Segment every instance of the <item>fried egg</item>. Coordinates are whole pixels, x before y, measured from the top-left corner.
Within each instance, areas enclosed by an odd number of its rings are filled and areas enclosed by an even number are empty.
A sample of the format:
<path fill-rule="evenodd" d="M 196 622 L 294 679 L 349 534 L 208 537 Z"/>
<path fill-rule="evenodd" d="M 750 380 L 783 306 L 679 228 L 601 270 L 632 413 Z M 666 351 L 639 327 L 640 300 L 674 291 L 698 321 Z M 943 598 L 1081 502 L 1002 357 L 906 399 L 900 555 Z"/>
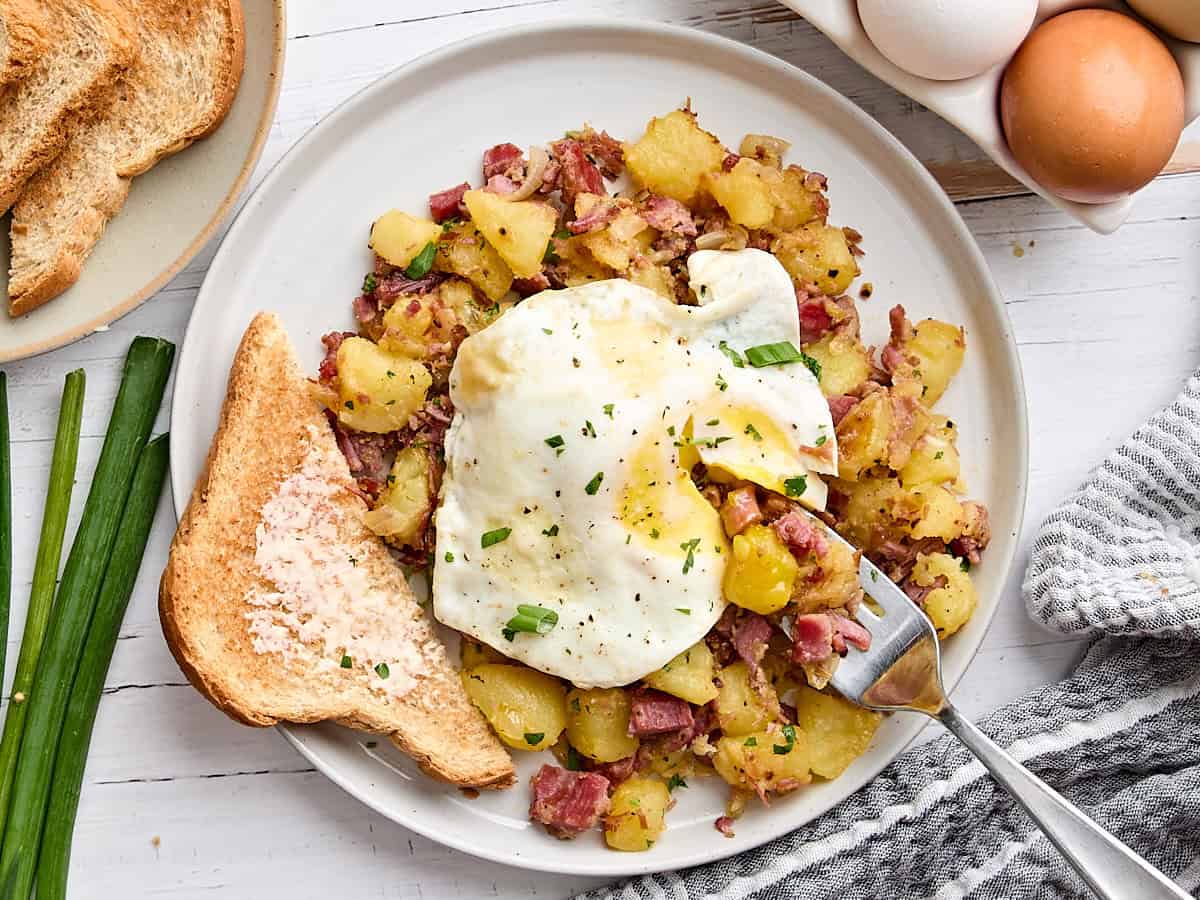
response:
<path fill-rule="evenodd" d="M 436 619 L 532 667 L 589 688 L 626 685 L 659 668 L 710 631 L 725 607 L 720 586 L 730 548 L 717 512 L 692 481 L 692 467 L 702 461 L 714 480 L 747 480 L 821 510 L 827 492 L 819 475 L 838 471 L 832 418 L 815 376 L 803 361 L 764 365 L 767 345 L 800 345 L 797 305 L 790 277 L 772 255 L 751 249 L 733 252 L 697 251 L 687 261 L 691 288 L 699 305 L 679 306 L 629 281 L 616 279 L 532 296 L 462 343 L 449 382 L 456 412 L 445 442 L 446 465 L 438 512 L 433 598 Z M 555 612 L 558 622 L 543 634 L 508 627 L 521 605 Z"/>

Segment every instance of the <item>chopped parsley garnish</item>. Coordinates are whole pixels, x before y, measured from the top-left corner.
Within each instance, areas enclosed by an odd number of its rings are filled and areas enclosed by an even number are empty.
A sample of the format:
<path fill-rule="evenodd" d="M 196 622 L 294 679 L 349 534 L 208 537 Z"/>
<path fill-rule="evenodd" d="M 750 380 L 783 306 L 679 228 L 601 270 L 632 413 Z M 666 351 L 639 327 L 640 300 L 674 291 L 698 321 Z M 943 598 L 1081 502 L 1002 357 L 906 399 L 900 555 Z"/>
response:
<path fill-rule="evenodd" d="M 565 767 L 570 771 L 580 771 L 582 768 L 582 762 L 580 756 L 573 746 L 568 745 L 566 754 Z"/>
<path fill-rule="evenodd" d="M 688 786 L 686 780 L 678 774 L 672 774 L 667 783 L 668 792 L 672 792 L 677 788 L 687 788 Z"/>
<path fill-rule="evenodd" d="M 960 569 L 964 572 L 969 572 L 971 568 L 971 564 L 969 560 L 964 559 L 960 561 Z"/>
<path fill-rule="evenodd" d="M 785 755 L 791 752 L 794 747 L 796 739 L 794 725 L 788 724 L 783 726 L 782 730 L 786 743 L 782 745 L 778 744 L 773 745 L 773 750 L 776 755 Z"/>
<path fill-rule="evenodd" d="M 390 671 L 387 664 L 382 662 L 374 667 L 376 674 L 382 679 L 387 679 L 390 675 Z"/>
<path fill-rule="evenodd" d="M 544 738 L 545 734 L 541 732 L 535 733 L 524 733 L 524 741 L 530 746 L 535 746 L 541 742 Z"/>
<path fill-rule="evenodd" d="M 351 668 L 353 664 L 352 659 L 349 655 L 343 655 L 340 662 L 340 667 L 346 669 Z"/>
<path fill-rule="evenodd" d="M 676 612 L 686 615 L 691 615 L 691 608 L 675 608 Z"/>
<path fill-rule="evenodd" d="M 674 436 L 676 432 L 675 426 L 673 425 L 667 427 L 667 432 L 669 436 Z"/>
<path fill-rule="evenodd" d="M 761 442 L 763 439 L 761 434 L 752 423 L 747 423 L 744 430 L 744 434 L 750 435 L 756 442 Z"/>
<path fill-rule="evenodd" d="M 719 372 L 716 378 L 716 385 L 721 392 L 727 391 L 728 386 L 727 382 Z"/>
<path fill-rule="evenodd" d="M 553 537 L 558 535 L 559 531 L 559 526 L 556 524 L 552 524 L 549 528 L 542 531 L 543 536 Z"/>
<path fill-rule="evenodd" d="M 354 402 L 351 400 L 347 400 L 344 404 L 345 408 L 350 409 L 352 412 L 355 408 Z"/>
<path fill-rule="evenodd" d="M 686 557 L 682 569 L 683 574 L 688 574 L 694 565 L 695 561 L 695 552 L 700 543 L 701 539 L 697 537 L 680 544 L 680 548 L 686 552 Z"/>
<path fill-rule="evenodd" d="M 454 552 L 447 551 L 444 556 L 445 563 L 452 563 L 455 558 Z"/>
<path fill-rule="evenodd" d="M 436 245 L 430 241 L 411 261 L 405 270 L 406 277 L 413 280 L 424 278 L 432 269 L 436 253 Z"/>
<path fill-rule="evenodd" d="M 585 492 L 589 495 L 595 495 L 598 491 L 603 480 L 604 476 L 604 472 L 597 472 L 585 487 Z"/>
<path fill-rule="evenodd" d="M 815 447 L 820 447 L 824 445 L 827 441 L 827 437 L 821 434 L 815 442 Z"/>
<path fill-rule="evenodd" d="M 548 328 L 543 328 L 542 330 L 545 334 L 549 335 L 553 335 L 553 330 Z"/>
<path fill-rule="evenodd" d="M 511 527 L 503 527 L 483 533 L 481 537 L 481 547 L 485 549 L 503 541 L 509 537 L 512 531 Z"/>
<path fill-rule="evenodd" d="M 539 606 L 522 604 L 517 606 L 517 614 L 508 621 L 502 632 L 506 640 L 513 641 L 517 632 L 541 635 L 549 633 L 558 623 L 558 614 L 554 611 Z"/>
<path fill-rule="evenodd" d="M 603 411 L 610 419 L 613 418 L 614 403 L 608 403 L 603 406 Z"/>
<path fill-rule="evenodd" d="M 941 460 L 944 456 L 944 451 L 939 451 L 933 456 L 934 460 Z"/>
<path fill-rule="evenodd" d="M 561 435 L 554 435 L 545 439 L 544 443 L 548 446 L 555 449 L 563 447 L 565 443 L 565 441 Z"/>
<path fill-rule="evenodd" d="M 392 378 L 396 377 L 396 373 L 395 372 L 391 370 L 387 370 L 386 374 L 388 378 Z"/>
<path fill-rule="evenodd" d="M 650 532 L 650 537 L 653 539 L 658 539 L 661 533 L 658 528 L 652 528 Z"/>
<path fill-rule="evenodd" d="M 737 368 L 743 368 L 745 363 L 741 355 L 735 350 L 728 345 L 726 341 L 723 340 L 719 342 L 718 346 L 721 351 L 733 364 Z"/>
<path fill-rule="evenodd" d="M 593 438 L 597 437 L 597 435 L 593 425 L 590 420 L 585 420 L 585 425 L 583 432 L 585 435 Z"/>
<path fill-rule="evenodd" d="M 549 239 L 547 245 L 543 258 L 544 262 L 553 264 L 558 262 L 561 259 L 556 251 L 553 239 Z"/>
<path fill-rule="evenodd" d="M 719 418 L 713 418 L 706 421 L 706 426 L 710 427 L 714 427 L 720 424 Z"/>
<path fill-rule="evenodd" d="M 377 286 L 377 282 L 374 273 L 368 273 L 363 280 L 362 289 L 362 294 L 373 294 Z"/>
<path fill-rule="evenodd" d="M 806 476 L 802 475 L 784 480 L 784 484 L 787 496 L 792 497 L 799 497 L 803 495 L 806 489 Z"/>
<path fill-rule="evenodd" d="M 743 741 L 743 745 L 749 747 L 757 747 L 757 741 L 755 737 L 752 736 L 747 738 Z"/>

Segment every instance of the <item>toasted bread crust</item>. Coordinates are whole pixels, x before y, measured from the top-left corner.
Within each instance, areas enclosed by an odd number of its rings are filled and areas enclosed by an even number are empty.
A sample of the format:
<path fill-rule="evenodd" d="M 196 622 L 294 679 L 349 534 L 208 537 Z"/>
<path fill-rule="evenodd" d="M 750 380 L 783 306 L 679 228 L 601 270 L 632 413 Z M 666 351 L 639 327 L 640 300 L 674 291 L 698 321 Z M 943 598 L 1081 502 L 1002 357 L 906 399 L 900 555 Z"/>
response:
<path fill-rule="evenodd" d="M 21 79 L 33 64 L 50 48 L 51 41 L 47 16 L 37 0 L 0 0 L 0 14 L 3 18 L 7 32 L 7 58 L 0 60 L 0 86 Z"/>
<path fill-rule="evenodd" d="M 431 776 L 464 787 L 507 787 L 516 779 L 511 759 L 464 693 L 458 672 L 439 654 L 412 690 L 397 698 L 382 697 L 351 669 L 322 675 L 302 666 L 292 667 L 275 655 L 255 653 L 246 617 L 248 592 L 264 584 L 257 574 L 255 533 L 265 501 L 308 452 L 320 452 L 323 472 L 340 487 L 355 539 L 369 541 L 369 551 L 356 562 L 395 596 L 396 616 L 427 622 L 384 544 L 361 524 L 365 507 L 353 492 L 353 480 L 320 408 L 310 399 L 290 345 L 276 316 L 261 313 L 250 325 L 236 355 L 216 437 L 172 545 L 159 596 L 160 619 L 168 645 L 190 682 L 231 718 L 248 725 L 265 726 L 283 722 L 309 723 L 330 720 L 364 731 L 388 735 Z"/>

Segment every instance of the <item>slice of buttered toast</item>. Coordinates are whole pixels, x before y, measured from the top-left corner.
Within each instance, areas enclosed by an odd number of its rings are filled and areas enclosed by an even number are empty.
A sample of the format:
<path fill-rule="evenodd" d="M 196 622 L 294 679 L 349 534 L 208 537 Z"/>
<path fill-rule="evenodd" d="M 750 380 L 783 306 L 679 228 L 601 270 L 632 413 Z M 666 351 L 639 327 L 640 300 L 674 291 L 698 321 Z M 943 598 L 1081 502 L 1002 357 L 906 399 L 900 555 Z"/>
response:
<path fill-rule="evenodd" d="M 254 725 L 331 720 L 365 731 L 388 735 L 430 775 L 463 787 L 505 787 L 515 779 L 511 758 L 468 699 L 426 612 L 418 605 L 389 549 L 362 522 L 367 511 L 322 410 L 311 397 L 287 336 L 275 315 L 259 314 L 246 331 L 234 361 L 217 432 L 202 473 L 175 536 L 160 588 L 160 618 L 169 646 L 191 682 L 217 706 L 238 721 Z"/>
<path fill-rule="evenodd" d="M 66 150 L 28 183 L 12 211 L 9 313 L 21 316 L 72 286 L 109 220 L 121 209 L 128 195 L 131 178 L 216 129 L 232 105 L 241 76 L 244 59 L 244 25 L 240 0 L 141 0 L 137 5 L 140 54 L 113 92 L 110 101 L 94 120 L 77 131 Z"/>
<path fill-rule="evenodd" d="M 33 66 L 50 48 L 53 37 L 49 32 L 49 20 L 41 0 L 0 0 L 0 85 L 5 85 L 23 78 L 31 71 Z"/>
<path fill-rule="evenodd" d="M 136 27 L 132 14 L 121 0 L 40 0 L 51 41 L 50 48 L 35 61 L 24 76 L 6 88 L 0 107 L 0 214 L 10 209 L 28 180 L 58 155 L 70 138 L 107 101 L 110 91 L 138 53 Z"/>

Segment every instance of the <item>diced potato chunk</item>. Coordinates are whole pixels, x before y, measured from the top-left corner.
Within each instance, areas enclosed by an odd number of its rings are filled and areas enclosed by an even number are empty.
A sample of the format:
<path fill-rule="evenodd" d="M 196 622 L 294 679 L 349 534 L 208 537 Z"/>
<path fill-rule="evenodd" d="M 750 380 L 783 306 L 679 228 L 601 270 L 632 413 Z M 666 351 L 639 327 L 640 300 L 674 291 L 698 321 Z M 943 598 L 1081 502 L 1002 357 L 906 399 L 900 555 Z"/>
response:
<path fill-rule="evenodd" d="M 814 223 L 802 226 L 794 231 L 780 235 L 772 242 L 771 250 L 796 283 L 815 283 L 822 292 L 830 296 L 836 296 L 844 292 L 859 273 L 859 269 L 842 228 Z"/>
<path fill-rule="evenodd" d="M 809 187 L 805 180 L 809 173 L 797 166 L 792 165 L 783 170 L 781 179 L 774 187 L 776 208 L 771 227 L 773 231 L 782 232 L 795 230 L 801 226 L 817 220 L 823 221 L 828 211 L 828 202 L 825 197 L 819 190 Z"/>
<path fill-rule="evenodd" d="M 543 673 L 522 666 L 487 663 L 462 672 L 463 682 L 468 695 L 504 743 L 513 748 L 536 751 L 547 749 L 556 742 L 566 725 L 565 688 L 559 680 Z"/>
<path fill-rule="evenodd" d="M 797 603 L 801 612 L 811 612 L 844 606 L 858 589 L 858 558 L 855 552 L 840 542 L 830 540 L 826 554 L 820 558 L 802 566 L 793 600 Z"/>
<path fill-rule="evenodd" d="M 364 432 L 383 433 L 393 431 L 405 425 L 412 414 L 423 404 L 432 381 L 429 371 L 418 361 L 390 353 L 367 339 L 352 337 L 343 341 L 338 350 L 339 421 L 348 427 Z"/>
<path fill-rule="evenodd" d="M 557 215 L 554 209 L 547 204 L 535 201 L 509 201 L 497 194 L 482 189 L 465 192 L 463 199 L 470 216 L 489 244 L 494 247 L 516 277 L 529 278 L 540 272 L 548 243 L 556 225 Z"/>
<path fill-rule="evenodd" d="M 829 779 L 839 776 L 850 764 L 866 750 L 882 719 L 880 714 L 851 703 L 840 697 L 822 693 L 804 685 L 794 694 L 798 727 L 806 733 L 811 769 L 814 774 Z"/>
<path fill-rule="evenodd" d="M 715 664 L 713 654 L 704 641 L 700 641 L 674 658 L 660 669 L 647 675 L 643 680 L 650 687 L 681 698 L 696 705 L 702 705 L 714 699 L 719 694 L 714 682 Z"/>
<path fill-rule="evenodd" d="M 911 576 L 912 582 L 925 587 L 936 584 L 939 576 L 946 578 L 946 585 L 930 592 L 925 599 L 923 609 L 937 630 L 939 637 L 947 637 L 961 628 L 971 617 L 977 604 L 975 587 L 968 573 L 963 570 L 961 562 L 954 557 L 944 553 L 919 554 Z"/>
<path fill-rule="evenodd" d="M 595 232 L 581 236 L 580 241 L 598 262 L 608 266 L 619 272 L 628 270 L 632 262 L 643 250 L 643 243 L 638 237 L 643 234 L 650 234 L 648 225 L 637 213 L 630 209 L 622 211 L 614 221 L 607 226 Z M 576 200 L 578 208 L 582 196 Z"/>
<path fill-rule="evenodd" d="M 392 209 L 373 222 L 369 242 L 370 248 L 388 263 L 399 268 L 405 268 L 430 242 L 436 242 L 441 234 L 441 226 L 429 220 L 415 218 L 401 211 Z"/>
<path fill-rule="evenodd" d="M 867 350 L 860 340 L 851 336 L 831 331 L 818 341 L 805 345 L 804 351 L 818 362 L 821 368 L 820 385 L 825 396 L 830 397 L 848 394 L 868 379 L 871 371 L 870 357 Z"/>
<path fill-rule="evenodd" d="M 911 532 L 915 539 L 936 537 L 948 542 L 962 534 L 964 523 L 962 504 L 944 487 L 928 485 L 913 490 L 923 503 L 919 519 L 913 524 Z"/>
<path fill-rule="evenodd" d="M 725 209 L 733 223 L 756 229 L 764 227 L 772 221 L 775 213 L 776 186 L 782 183 L 783 178 L 779 171 L 750 158 L 742 157 L 729 172 L 722 171 L 708 174 L 705 179 L 705 186 L 714 199 Z"/>
<path fill-rule="evenodd" d="M 397 454 L 384 488 L 380 494 L 376 505 L 365 517 L 366 526 L 392 543 L 401 546 L 413 542 L 427 521 L 432 509 L 433 499 L 431 489 L 429 454 L 424 448 L 409 447 L 400 450 Z"/>
<path fill-rule="evenodd" d="M 477 301 L 475 291 L 470 283 L 459 278 L 453 278 L 442 283 L 438 289 L 444 316 L 445 311 L 449 311 L 453 317 L 453 321 L 462 324 L 471 335 L 479 331 L 495 320 L 497 314 L 493 306 L 485 307 Z"/>
<path fill-rule="evenodd" d="M 621 783 L 613 792 L 609 812 L 605 818 L 604 826 L 605 840 L 610 848 L 625 851 L 643 851 L 651 848 L 665 830 L 665 814 L 671 802 L 669 791 L 660 779 L 635 776 Z"/>
<path fill-rule="evenodd" d="M 555 244 L 558 254 L 567 265 L 564 281 L 569 288 L 615 277 L 617 273 L 610 267 L 600 262 L 593 256 L 585 242 L 586 234 L 564 239 L 556 239 Z"/>
<path fill-rule="evenodd" d="M 931 415 L 926 406 L 921 403 L 920 395 L 923 389 L 919 385 L 909 382 L 903 382 L 893 385 L 889 392 L 893 412 L 891 432 L 888 443 L 887 465 L 892 469 L 900 470 L 906 465 L 911 454 L 913 445 L 924 434 L 931 424 Z"/>
<path fill-rule="evenodd" d="M 845 480 L 857 480 L 868 469 L 886 462 L 888 455 L 888 443 L 892 428 L 892 408 L 887 391 L 879 390 L 869 394 L 849 411 L 837 426 L 838 456 L 839 477 Z"/>
<path fill-rule="evenodd" d="M 729 602 L 761 614 L 773 613 L 787 606 L 799 568 L 797 561 L 772 528 L 761 525 L 751 525 L 733 538 L 731 557 L 723 577 L 723 594 Z"/>
<path fill-rule="evenodd" d="M 716 703 L 718 720 L 725 734 L 736 735 L 748 734 L 762 729 L 778 715 L 778 702 L 773 698 L 764 698 L 750 682 L 749 671 L 745 662 L 738 661 L 719 670 L 718 677 L 720 685 Z"/>
<path fill-rule="evenodd" d="M 433 325 L 433 295 L 425 294 L 397 301 L 385 311 L 383 318 L 384 329 L 377 342 L 382 348 L 398 355 L 420 358 L 424 355 L 428 340 L 428 334 Z"/>
<path fill-rule="evenodd" d="M 629 272 L 628 276 L 630 281 L 648 289 L 665 298 L 674 302 L 676 281 L 673 275 L 667 267 L 659 265 L 654 265 L 643 259 L 634 263 Z"/>
<path fill-rule="evenodd" d="M 444 232 L 438 245 L 434 265 L 436 270 L 458 275 L 464 278 L 480 290 L 489 301 L 498 302 L 507 294 L 512 284 L 513 274 L 509 266 L 473 223 L 465 222 L 456 224 Z"/>
<path fill-rule="evenodd" d="M 713 764 L 719 775 L 733 787 L 751 790 L 786 792 L 810 782 L 810 749 L 806 732 L 793 726 L 785 726 L 784 733 L 761 730 L 743 735 L 721 737 L 717 742 L 717 752 L 713 759 Z"/>
<path fill-rule="evenodd" d="M 597 689 L 583 689 L 575 688 L 567 696 L 567 739 L 579 752 L 598 762 L 613 762 L 632 755 L 638 750 L 639 740 L 628 733 L 630 710 L 629 694 L 619 688 Z"/>
<path fill-rule="evenodd" d="M 962 328 L 931 319 L 916 323 L 914 336 L 904 344 L 903 353 L 917 357 L 916 370 L 912 373 L 923 386 L 922 399 L 925 405 L 931 407 L 941 398 L 952 379 L 961 367 L 965 352 L 965 336 Z"/>
<path fill-rule="evenodd" d="M 887 540 L 898 540 L 906 536 L 910 524 L 918 519 L 924 505 L 920 498 L 904 491 L 896 478 L 865 477 L 855 482 L 838 480 L 833 486 L 847 497 L 843 523 L 838 527 L 844 537 L 860 548 L 870 550 Z"/>
<path fill-rule="evenodd" d="M 699 127 L 693 114 L 677 109 L 664 117 L 652 118 L 639 142 L 624 147 L 625 162 L 636 185 L 685 203 L 691 203 L 700 189 L 703 176 L 720 170 L 726 151 L 717 138 Z"/>
<path fill-rule="evenodd" d="M 915 487 L 923 485 L 938 485 L 957 482 L 960 472 L 960 457 L 954 443 L 939 432 L 931 431 L 922 436 L 915 445 L 907 463 L 900 472 L 901 481 L 905 487 Z"/>

